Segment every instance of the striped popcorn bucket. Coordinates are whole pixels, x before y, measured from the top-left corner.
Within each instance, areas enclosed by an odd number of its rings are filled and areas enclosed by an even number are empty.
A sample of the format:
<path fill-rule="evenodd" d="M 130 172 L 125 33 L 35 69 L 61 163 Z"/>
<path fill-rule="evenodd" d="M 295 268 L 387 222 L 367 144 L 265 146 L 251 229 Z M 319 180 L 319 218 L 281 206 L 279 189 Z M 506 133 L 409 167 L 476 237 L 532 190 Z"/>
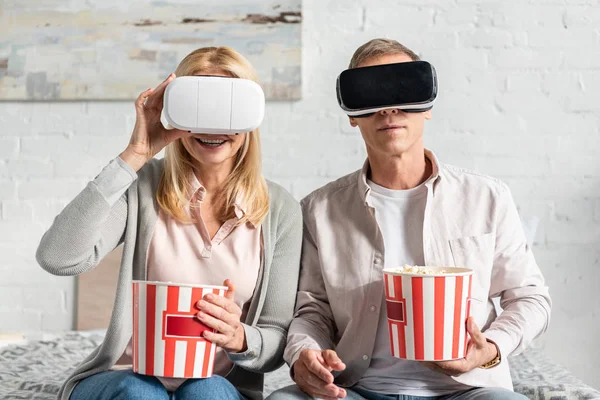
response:
<path fill-rule="evenodd" d="M 190 285 L 160 282 L 137 281 L 133 280 L 133 339 L 132 343 L 133 363 L 133 371 L 140 374 L 164 377 L 185 378 L 204 378 L 212 376 L 217 346 L 202 337 L 202 331 L 211 330 L 194 317 L 199 311 L 195 305 L 205 295 L 210 293 L 223 296 L 228 288 L 223 286 Z"/>
<path fill-rule="evenodd" d="M 389 335 L 392 355 L 401 359 L 427 361 L 438 361 L 459 359 L 465 356 L 467 340 L 466 321 L 470 312 L 471 281 L 473 271 L 465 268 L 432 267 L 427 269 L 433 273 L 428 275 L 413 273 L 396 272 L 392 269 L 384 269 L 384 278 Z M 442 270 L 446 272 L 442 274 L 434 274 Z"/>

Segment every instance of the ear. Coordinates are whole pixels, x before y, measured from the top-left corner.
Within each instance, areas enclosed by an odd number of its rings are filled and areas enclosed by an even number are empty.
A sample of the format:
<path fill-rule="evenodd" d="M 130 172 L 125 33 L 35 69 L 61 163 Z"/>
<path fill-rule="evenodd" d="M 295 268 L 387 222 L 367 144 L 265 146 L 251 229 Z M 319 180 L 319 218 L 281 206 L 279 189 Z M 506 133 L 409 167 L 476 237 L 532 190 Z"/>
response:
<path fill-rule="evenodd" d="M 359 125 L 356 122 L 355 118 L 351 117 L 349 117 L 349 121 L 351 126 L 353 127 L 357 127 Z"/>
<path fill-rule="evenodd" d="M 426 120 L 430 120 L 432 117 L 432 110 L 427 110 L 429 111 L 424 112 L 424 115 Z"/>

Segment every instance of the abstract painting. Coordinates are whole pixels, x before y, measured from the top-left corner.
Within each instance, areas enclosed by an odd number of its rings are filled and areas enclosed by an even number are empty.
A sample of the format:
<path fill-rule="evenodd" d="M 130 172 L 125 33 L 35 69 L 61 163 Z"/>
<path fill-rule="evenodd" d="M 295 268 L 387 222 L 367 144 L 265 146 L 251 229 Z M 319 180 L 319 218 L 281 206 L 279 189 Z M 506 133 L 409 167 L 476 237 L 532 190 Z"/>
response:
<path fill-rule="evenodd" d="M 256 69 L 267 100 L 292 100 L 301 98 L 301 0 L 70 0 L 0 0 L 0 100 L 133 100 L 144 90 L 157 84 L 173 72 L 183 57 L 195 49 L 208 46 L 229 46 L 244 55 Z"/>

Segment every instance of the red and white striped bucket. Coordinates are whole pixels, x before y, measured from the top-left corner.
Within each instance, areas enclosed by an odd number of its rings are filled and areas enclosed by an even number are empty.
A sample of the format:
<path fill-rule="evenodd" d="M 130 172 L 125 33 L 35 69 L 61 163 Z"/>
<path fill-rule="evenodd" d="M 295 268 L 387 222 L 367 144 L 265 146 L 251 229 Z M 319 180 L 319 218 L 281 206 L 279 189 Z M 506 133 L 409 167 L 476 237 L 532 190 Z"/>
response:
<path fill-rule="evenodd" d="M 405 273 L 392 269 L 384 269 L 384 277 L 387 314 L 391 348 L 391 352 L 394 357 L 409 360 L 436 361 L 459 359 L 465 356 L 467 340 L 466 321 L 470 312 L 471 281 L 473 271 L 465 268 L 435 267 L 427 268 L 432 274 Z M 443 270 L 443 274 L 434 274 Z"/>
<path fill-rule="evenodd" d="M 164 377 L 185 378 L 204 378 L 212 376 L 217 346 L 202 337 L 202 331 L 210 329 L 194 317 L 199 311 L 195 304 L 205 295 L 211 293 L 224 297 L 227 286 L 187 285 L 161 282 L 133 281 L 133 371 L 140 374 Z"/>

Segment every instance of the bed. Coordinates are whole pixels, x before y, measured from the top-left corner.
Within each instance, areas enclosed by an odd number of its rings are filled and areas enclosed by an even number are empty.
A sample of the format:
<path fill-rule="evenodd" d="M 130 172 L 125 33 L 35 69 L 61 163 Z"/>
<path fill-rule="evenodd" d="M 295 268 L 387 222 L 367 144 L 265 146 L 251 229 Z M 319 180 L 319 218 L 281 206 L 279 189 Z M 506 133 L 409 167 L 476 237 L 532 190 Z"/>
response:
<path fill-rule="evenodd" d="M 94 270 L 79 277 L 78 281 L 76 330 L 62 333 L 46 334 L 39 333 L 33 338 L 0 340 L 0 399 L 55 399 L 61 384 L 75 366 L 97 346 L 101 343 L 109 320 L 121 251 L 117 249 L 108 255 Z M 586 385 L 547 357 L 541 349 L 531 349 L 516 357 L 509 358 L 516 391 L 536 400 L 590 399 L 600 399 L 600 392 Z M 265 395 L 276 389 L 291 384 L 287 366 L 283 366 L 277 371 L 267 374 L 265 380 Z"/>
<path fill-rule="evenodd" d="M 60 334 L 48 335 L 42 340 L 25 340 L 0 347 L 0 399 L 55 399 L 62 381 L 77 364 L 102 341 L 104 331 L 92 330 L 90 331 L 73 331 Z M 509 359 L 515 384 L 515 390 L 531 399 L 542 400 L 585 399 L 600 399 L 600 393 L 572 376 L 568 371 L 548 359 L 540 349 L 532 349 L 519 356 Z M 265 392 L 267 394 L 278 388 L 292 383 L 289 377 L 286 366 L 266 375 Z"/>

